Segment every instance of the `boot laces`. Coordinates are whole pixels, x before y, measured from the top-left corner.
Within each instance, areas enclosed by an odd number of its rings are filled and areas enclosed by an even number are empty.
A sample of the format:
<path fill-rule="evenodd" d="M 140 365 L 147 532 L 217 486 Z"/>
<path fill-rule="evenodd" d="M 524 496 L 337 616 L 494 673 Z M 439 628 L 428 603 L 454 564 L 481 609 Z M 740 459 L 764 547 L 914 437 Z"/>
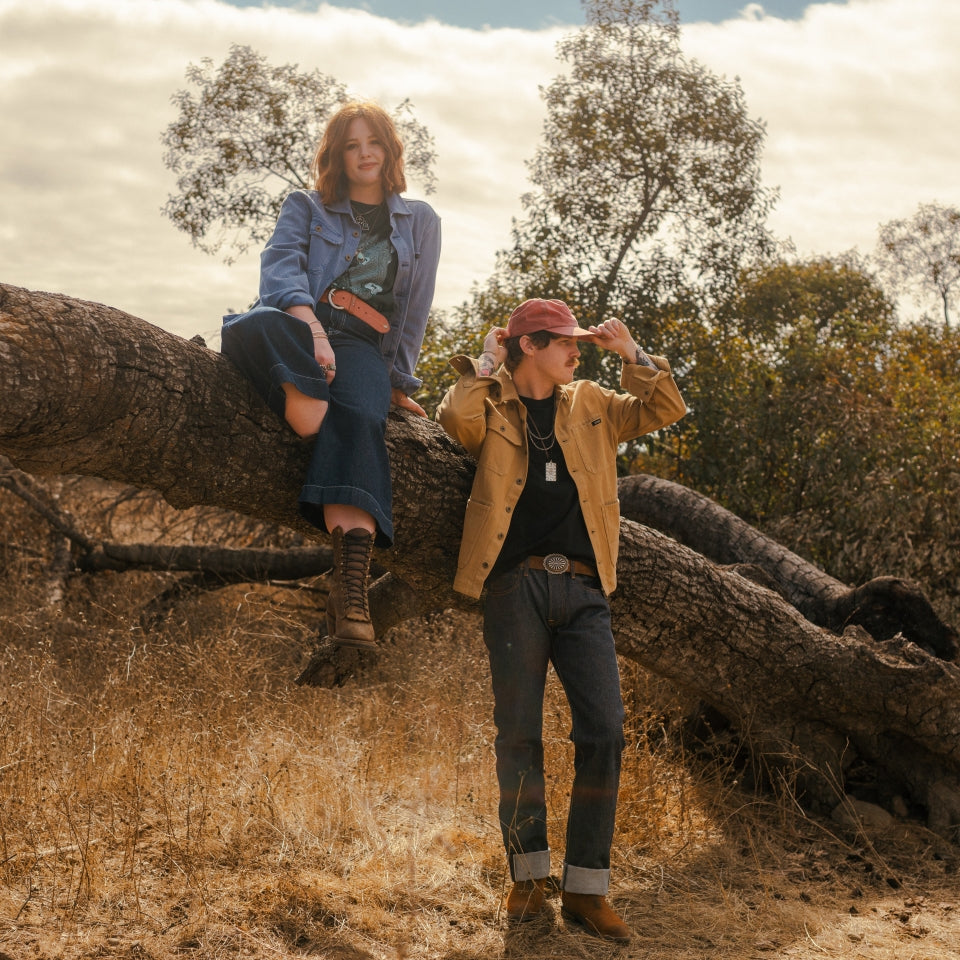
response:
<path fill-rule="evenodd" d="M 341 565 L 342 571 L 341 582 L 344 595 L 345 607 L 361 610 L 365 619 L 369 619 L 369 609 L 366 582 L 369 570 L 370 540 L 343 536 Z"/>

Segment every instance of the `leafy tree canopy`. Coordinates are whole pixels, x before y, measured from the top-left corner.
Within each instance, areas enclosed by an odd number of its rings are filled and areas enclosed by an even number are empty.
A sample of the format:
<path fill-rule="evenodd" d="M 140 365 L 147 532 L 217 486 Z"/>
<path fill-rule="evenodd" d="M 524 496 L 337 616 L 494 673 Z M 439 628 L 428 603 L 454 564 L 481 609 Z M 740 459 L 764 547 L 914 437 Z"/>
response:
<path fill-rule="evenodd" d="M 182 89 L 171 97 L 180 114 L 162 135 L 165 165 L 177 175 L 177 192 L 169 197 L 162 212 L 201 249 L 211 254 L 227 248 L 226 260 L 269 238 L 284 196 L 293 189 L 306 187 L 311 159 L 329 116 L 349 98 L 344 85 L 318 70 L 303 72 L 293 65 L 274 66 L 248 46 L 234 45 L 219 68 L 209 58 L 187 68 L 186 78 L 196 90 Z M 406 172 L 420 179 L 427 194 L 434 190 L 434 141 L 424 126 L 414 118 L 409 100 L 402 101 L 393 113 L 405 148 Z"/>
<path fill-rule="evenodd" d="M 881 272 L 898 291 L 929 292 L 931 287 L 941 301 L 945 326 L 950 326 L 950 307 L 960 289 L 960 210 L 954 207 L 934 203 L 920 204 L 913 218 L 892 220 L 881 226 L 877 251 L 877 259 Z"/>
<path fill-rule="evenodd" d="M 559 42 L 557 55 L 570 66 L 543 91 L 547 109 L 542 142 L 529 167 L 533 189 L 523 197 L 525 217 L 514 225 L 512 250 L 502 252 L 487 292 L 477 297 L 476 306 L 499 306 L 495 288 L 514 302 L 525 295 L 556 296 L 569 300 L 584 323 L 592 323 L 613 315 L 625 319 L 641 338 L 664 343 L 663 318 L 680 314 L 675 305 L 716 296 L 734 282 L 744 261 L 764 255 L 772 246 L 763 224 L 774 197 L 760 186 L 760 155 L 764 134 L 763 125 L 749 118 L 738 82 L 717 77 L 681 53 L 678 14 L 670 0 L 585 0 L 587 26 Z"/>
<path fill-rule="evenodd" d="M 695 367 L 685 386 L 685 396 L 691 408 L 682 465 L 684 481 L 720 500 L 730 509 L 757 523 L 814 506 L 827 510 L 844 475 L 853 482 L 869 456 L 877 412 L 875 399 L 882 395 L 893 327 L 893 309 L 875 282 L 855 260 L 820 259 L 804 263 L 777 262 L 744 270 L 738 291 L 701 323 L 691 324 L 691 335 L 701 341 L 694 347 Z"/>

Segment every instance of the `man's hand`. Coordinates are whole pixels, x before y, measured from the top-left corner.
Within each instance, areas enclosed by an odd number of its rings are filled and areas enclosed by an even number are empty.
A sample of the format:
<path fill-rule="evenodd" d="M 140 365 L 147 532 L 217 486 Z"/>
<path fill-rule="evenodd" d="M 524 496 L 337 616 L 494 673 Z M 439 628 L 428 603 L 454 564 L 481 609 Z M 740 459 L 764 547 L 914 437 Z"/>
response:
<path fill-rule="evenodd" d="M 502 341 L 506 336 L 507 332 L 505 328 L 493 327 L 487 334 L 484 340 L 483 349 L 478 362 L 478 371 L 481 376 L 490 376 L 497 367 L 505 361 L 507 354 L 506 348 L 502 345 Z"/>
<path fill-rule="evenodd" d="M 588 328 L 593 335 L 592 342 L 603 348 L 617 352 L 624 359 L 633 363 L 637 346 L 625 324 L 617 319 L 611 318 L 597 325 L 593 325 Z"/>
<path fill-rule="evenodd" d="M 591 341 L 602 348 L 617 352 L 626 363 L 637 363 L 638 354 L 641 354 L 626 325 L 618 319 L 611 318 L 597 325 L 593 325 L 588 328 L 593 335 Z"/>
<path fill-rule="evenodd" d="M 400 390 L 396 388 L 392 388 L 391 393 L 391 403 L 396 406 L 412 412 L 419 416 L 427 417 L 426 411 L 415 401 Z"/>

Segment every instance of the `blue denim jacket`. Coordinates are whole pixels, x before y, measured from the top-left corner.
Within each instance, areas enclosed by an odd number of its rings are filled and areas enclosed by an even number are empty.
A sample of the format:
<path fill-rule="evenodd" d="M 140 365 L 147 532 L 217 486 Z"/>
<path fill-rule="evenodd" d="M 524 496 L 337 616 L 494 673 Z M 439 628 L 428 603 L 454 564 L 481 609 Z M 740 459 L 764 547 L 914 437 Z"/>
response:
<path fill-rule="evenodd" d="M 285 198 L 272 236 L 261 254 L 259 304 L 284 310 L 297 304 L 315 307 L 324 290 L 350 265 L 360 242 L 360 230 L 352 216 L 349 199 L 344 198 L 326 206 L 317 191 L 297 189 Z M 423 383 L 413 375 L 420 351 L 433 298 L 440 251 L 440 219 L 429 204 L 392 194 L 387 199 L 392 228 L 391 241 L 397 253 L 398 265 L 393 291 L 395 305 L 389 332 L 383 338 L 382 353 L 389 370 L 391 385 L 411 396 Z"/>

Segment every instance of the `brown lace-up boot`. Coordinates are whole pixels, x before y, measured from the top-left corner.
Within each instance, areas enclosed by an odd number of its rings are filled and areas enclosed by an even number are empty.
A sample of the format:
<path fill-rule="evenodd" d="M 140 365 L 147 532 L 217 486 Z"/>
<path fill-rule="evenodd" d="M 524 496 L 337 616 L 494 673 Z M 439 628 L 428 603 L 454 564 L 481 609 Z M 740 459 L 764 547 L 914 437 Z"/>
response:
<path fill-rule="evenodd" d="M 542 912 L 545 904 L 545 879 L 525 880 L 515 882 L 507 898 L 506 905 L 506 913 L 509 920 L 519 922 L 525 922 L 531 920 Z"/>
<path fill-rule="evenodd" d="M 561 915 L 566 919 L 580 925 L 592 935 L 621 943 L 629 942 L 632 935 L 630 930 L 620 917 L 607 903 L 605 897 L 593 894 L 580 894 L 563 891 L 561 897 Z"/>
<path fill-rule="evenodd" d="M 334 580 L 327 601 L 327 631 L 330 640 L 338 645 L 365 648 L 375 648 L 377 643 L 369 609 L 367 585 L 374 535 L 360 527 L 345 532 L 338 526 L 331 533 L 334 556 Z"/>

